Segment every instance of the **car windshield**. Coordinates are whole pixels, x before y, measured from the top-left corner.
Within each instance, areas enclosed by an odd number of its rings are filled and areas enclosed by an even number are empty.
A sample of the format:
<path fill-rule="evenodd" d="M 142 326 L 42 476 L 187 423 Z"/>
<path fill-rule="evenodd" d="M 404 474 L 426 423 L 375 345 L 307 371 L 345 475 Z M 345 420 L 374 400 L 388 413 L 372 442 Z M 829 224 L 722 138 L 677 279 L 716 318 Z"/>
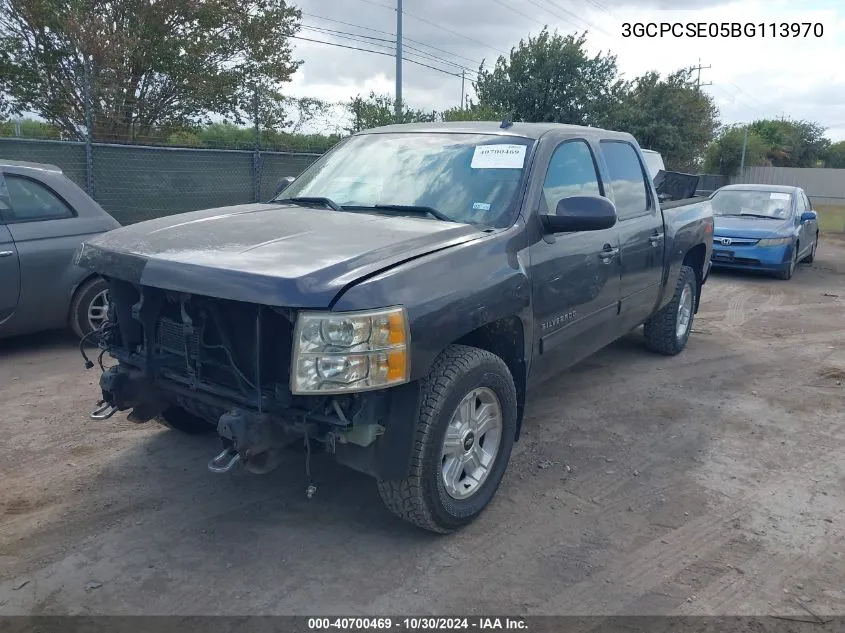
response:
<path fill-rule="evenodd" d="M 721 190 L 714 194 L 712 200 L 713 211 L 715 216 L 739 216 L 758 217 L 774 219 L 785 219 L 790 216 L 792 207 L 792 194 L 788 193 L 757 190 Z"/>
<path fill-rule="evenodd" d="M 453 221 L 495 227 L 507 226 L 512 217 L 526 162 L 533 143 L 531 139 L 507 136 L 454 133 L 378 133 L 353 136 L 314 164 L 277 196 L 276 200 L 296 198 L 324 198 L 349 211 L 372 209 L 380 214 L 432 210 Z"/>

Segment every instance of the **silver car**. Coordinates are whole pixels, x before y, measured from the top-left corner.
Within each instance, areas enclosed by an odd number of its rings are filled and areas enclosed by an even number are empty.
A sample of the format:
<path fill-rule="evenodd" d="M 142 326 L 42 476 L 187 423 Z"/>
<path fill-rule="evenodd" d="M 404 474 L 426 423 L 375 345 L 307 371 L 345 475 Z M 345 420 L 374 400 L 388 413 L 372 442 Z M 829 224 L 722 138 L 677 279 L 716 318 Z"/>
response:
<path fill-rule="evenodd" d="M 73 264 L 74 254 L 81 242 L 91 236 L 117 228 L 121 225 L 55 166 L 0 160 L 0 338 L 68 326 L 80 337 L 86 336 L 100 327 L 105 320 L 108 303 L 107 285 L 103 279 Z"/>

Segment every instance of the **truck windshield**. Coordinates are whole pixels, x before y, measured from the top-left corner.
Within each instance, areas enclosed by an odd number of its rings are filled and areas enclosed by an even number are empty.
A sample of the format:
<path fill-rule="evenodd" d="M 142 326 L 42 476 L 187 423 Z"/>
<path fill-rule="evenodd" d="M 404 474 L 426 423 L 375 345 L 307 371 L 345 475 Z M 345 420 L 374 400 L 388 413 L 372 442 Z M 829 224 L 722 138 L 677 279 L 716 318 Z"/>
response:
<path fill-rule="evenodd" d="M 453 221 L 495 227 L 507 226 L 510 222 L 533 141 L 519 137 L 455 133 L 377 133 L 353 136 L 316 162 L 275 198 L 279 200 L 295 198 L 327 198 L 348 211 L 372 210 L 379 213 L 403 213 L 402 207 L 429 208 Z"/>
<path fill-rule="evenodd" d="M 791 215 L 792 203 L 792 194 L 788 193 L 757 190 L 719 190 L 712 196 L 712 208 L 715 216 L 744 216 L 760 218 L 785 219 Z"/>

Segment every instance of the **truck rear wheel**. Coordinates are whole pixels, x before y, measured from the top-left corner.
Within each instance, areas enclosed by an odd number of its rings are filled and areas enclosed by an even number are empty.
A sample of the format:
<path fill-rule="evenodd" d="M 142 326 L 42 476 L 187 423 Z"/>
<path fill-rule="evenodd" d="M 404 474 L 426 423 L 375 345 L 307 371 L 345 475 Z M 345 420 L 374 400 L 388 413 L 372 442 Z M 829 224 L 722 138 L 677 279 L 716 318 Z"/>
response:
<path fill-rule="evenodd" d="M 190 435 L 198 435 L 211 432 L 215 427 L 202 418 L 193 414 L 182 408 L 177 406 L 171 405 L 162 411 L 157 418 L 158 423 L 171 429 Z"/>
<path fill-rule="evenodd" d="M 645 342 L 648 349 L 655 352 L 670 356 L 679 354 L 686 346 L 692 327 L 695 311 L 695 304 L 697 293 L 697 277 L 695 271 L 690 267 L 683 264 L 672 300 L 662 309 L 647 320 L 644 325 Z"/>
<path fill-rule="evenodd" d="M 414 447 L 408 477 L 397 481 L 378 481 L 378 488 L 385 505 L 396 515 L 422 528 L 439 533 L 448 533 L 471 522 L 485 509 L 495 495 L 507 466 L 515 437 L 517 418 L 517 399 L 513 379 L 504 361 L 489 351 L 453 344 L 441 353 L 428 376 L 421 381 L 421 406 L 415 432 Z"/>

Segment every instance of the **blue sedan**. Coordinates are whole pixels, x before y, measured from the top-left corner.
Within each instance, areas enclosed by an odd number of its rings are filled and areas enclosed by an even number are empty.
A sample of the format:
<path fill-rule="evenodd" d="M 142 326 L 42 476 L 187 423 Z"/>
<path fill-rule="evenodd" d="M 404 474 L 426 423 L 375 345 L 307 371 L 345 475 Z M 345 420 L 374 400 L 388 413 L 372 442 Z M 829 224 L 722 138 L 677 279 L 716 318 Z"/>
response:
<path fill-rule="evenodd" d="M 819 233 L 817 215 L 803 189 L 789 186 L 742 184 L 722 187 L 711 196 L 714 215 L 714 242 L 711 260 L 713 267 L 767 271 L 786 281 L 791 278 L 799 262 L 813 262 L 816 253 Z"/>

